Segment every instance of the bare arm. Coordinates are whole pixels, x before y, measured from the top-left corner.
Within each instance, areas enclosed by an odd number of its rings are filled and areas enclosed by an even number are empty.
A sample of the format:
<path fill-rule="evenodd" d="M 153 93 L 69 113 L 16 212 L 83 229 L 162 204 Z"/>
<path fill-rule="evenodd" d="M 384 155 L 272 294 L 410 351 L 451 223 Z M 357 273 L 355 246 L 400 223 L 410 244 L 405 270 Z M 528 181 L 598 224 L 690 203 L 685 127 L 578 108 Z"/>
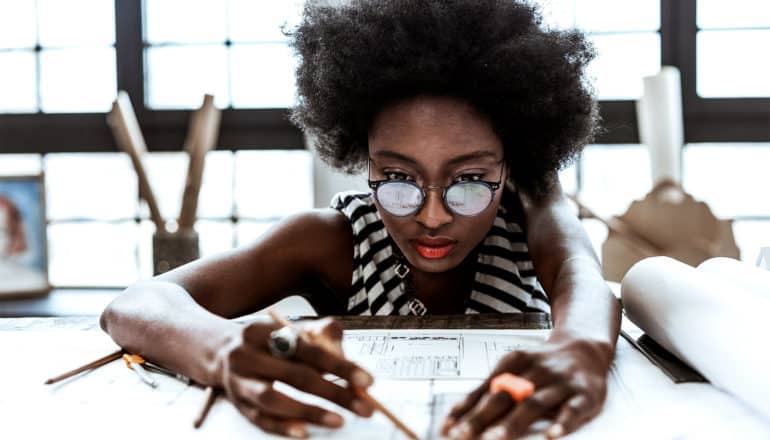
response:
<path fill-rule="evenodd" d="M 554 327 L 548 341 L 537 349 L 516 351 L 504 357 L 489 377 L 508 371 L 521 376 L 535 383 L 535 393 L 516 405 L 506 393 L 489 393 L 489 378 L 450 412 L 443 430 L 455 439 L 467 439 L 484 432 L 499 430 L 500 438 L 516 438 L 526 433 L 532 423 L 556 413 L 547 434 L 551 439 L 573 431 L 599 413 L 606 397 L 607 378 L 620 325 L 620 306 L 601 276 L 600 265 L 589 240 L 579 221 L 571 211 L 557 184 L 550 195 L 536 199 L 520 194 L 526 223 L 528 248 L 538 277 L 550 299 Z"/>
<path fill-rule="evenodd" d="M 551 194 L 536 201 L 522 194 L 522 202 L 526 216 L 528 246 L 537 275 L 550 299 L 554 329 L 552 338 L 577 337 L 595 341 L 605 346 L 610 362 L 618 334 L 620 323 L 620 306 L 601 275 L 601 268 L 590 241 L 583 227 L 572 211 L 558 184 Z"/>
<path fill-rule="evenodd" d="M 295 358 L 284 360 L 271 356 L 267 346 L 268 334 L 277 327 L 274 323 L 258 323 L 242 326 L 227 319 L 263 308 L 287 296 L 292 289 L 303 284 L 308 279 L 318 279 L 345 295 L 350 287 L 352 260 L 352 238 L 347 220 L 336 211 L 326 210 L 298 215 L 285 220 L 254 244 L 216 257 L 197 261 L 150 280 L 131 286 L 107 307 L 101 317 L 101 326 L 121 347 L 187 375 L 200 383 L 223 388 L 240 411 L 255 424 L 268 431 L 284 434 L 308 421 L 333 427 L 339 425 L 341 419 L 322 409 L 300 403 L 272 389 L 272 380 L 279 380 L 365 415 L 371 414 L 371 409 L 364 404 L 354 405 L 355 395 L 351 390 L 329 382 L 322 377 L 322 372 L 331 372 L 363 387 L 371 381 L 364 372 L 364 380 L 355 380 L 353 374 L 360 370 L 350 362 L 305 343 L 299 344 Z M 333 322 L 320 331 L 336 341 L 341 338 L 341 328 Z"/>

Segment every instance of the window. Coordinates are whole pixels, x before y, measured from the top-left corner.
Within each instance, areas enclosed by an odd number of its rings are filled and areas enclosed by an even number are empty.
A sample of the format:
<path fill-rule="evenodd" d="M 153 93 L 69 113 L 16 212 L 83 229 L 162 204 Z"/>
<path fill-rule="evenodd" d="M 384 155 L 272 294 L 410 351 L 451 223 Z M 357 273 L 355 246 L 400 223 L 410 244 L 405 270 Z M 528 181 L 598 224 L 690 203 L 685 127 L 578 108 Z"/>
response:
<path fill-rule="evenodd" d="M 137 195 L 135 178 L 128 159 L 117 151 L 104 118 L 117 89 L 129 91 L 151 152 L 148 166 L 164 216 L 171 220 L 178 212 L 186 164 L 185 154 L 180 153 L 191 109 L 198 106 L 203 93 L 214 93 L 223 112 L 219 150 L 210 154 L 201 201 L 200 242 L 204 256 L 254 239 L 287 213 L 313 206 L 310 161 L 301 133 L 289 123 L 286 110 L 294 101 L 294 61 L 280 26 L 296 23 L 303 0 L 4 0 L 0 2 L 0 173 L 46 171 L 48 199 L 51 277 L 55 285 L 122 285 L 151 273 L 151 222 Z M 708 202 L 719 217 L 734 219 L 735 237 L 749 261 L 770 228 L 770 213 L 760 176 L 767 173 L 761 166 L 770 160 L 770 85 L 770 64 L 762 50 L 770 45 L 770 7 L 765 0 L 535 0 L 543 8 L 545 24 L 557 28 L 583 28 L 599 52 L 588 73 L 594 79 L 606 132 L 586 150 L 579 162 L 561 173 L 563 186 L 605 216 L 623 212 L 632 199 L 641 198 L 651 187 L 648 155 L 638 139 L 634 102 L 641 92 L 641 78 L 668 64 L 678 66 L 682 73 L 686 145 L 683 151 L 683 184 L 695 197 Z M 607 231 L 597 221 L 584 221 L 597 246 Z M 274 198 L 268 189 L 282 186 L 292 197 Z M 280 157 L 287 168 L 265 166 Z"/>
<path fill-rule="evenodd" d="M 765 53 L 770 44 L 770 3 L 762 0 L 742 0 L 731 2 L 728 8 L 725 2 L 713 0 L 698 0 L 697 23 L 698 30 L 696 44 L 697 76 L 696 80 L 698 96 L 705 98 L 739 98 L 770 97 L 770 84 L 767 80 L 770 75 L 770 58 Z"/>
<path fill-rule="evenodd" d="M 64 2 L 53 0 L 10 0 L 0 5 L 0 97 L 0 113 L 79 113 L 108 111 L 115 94 L 116 82 L 115 33 L 113 3 L 102 0 L 75 0 Z"/>

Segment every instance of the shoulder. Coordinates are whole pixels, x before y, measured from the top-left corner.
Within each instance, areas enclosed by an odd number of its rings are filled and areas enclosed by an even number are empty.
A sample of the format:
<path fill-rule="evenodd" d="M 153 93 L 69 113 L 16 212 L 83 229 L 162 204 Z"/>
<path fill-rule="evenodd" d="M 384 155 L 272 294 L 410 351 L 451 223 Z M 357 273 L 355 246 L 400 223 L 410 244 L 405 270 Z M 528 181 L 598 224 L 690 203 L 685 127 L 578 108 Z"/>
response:
<path fill-rule="evenodd" d="M 274 231 L 282 243 L 283 252 L 288 252 L 292 254 L 291 259 L 306 279 L 319 280 L 344 296 L 350 288 L 351 283 L 354 243 L 350 220 L 338 210 L 327 208 L 303 212 L 292 216 L 284 220 Z"/>
<path fill-rule="evenodd" d="M 338 256 L 351 253 L 352 243 L 352 233 L 349 219 L 341 212 L 330 208 L 307 211 L 290 216 L 281 221 L 273 230 L 269 232 L 270 236 L 267 240 L 280 242 L 285 249 L 294 251 L 297 262 L 306 262 L 308 270 L 312 271 L 318 262 L 333 256 Z"/>

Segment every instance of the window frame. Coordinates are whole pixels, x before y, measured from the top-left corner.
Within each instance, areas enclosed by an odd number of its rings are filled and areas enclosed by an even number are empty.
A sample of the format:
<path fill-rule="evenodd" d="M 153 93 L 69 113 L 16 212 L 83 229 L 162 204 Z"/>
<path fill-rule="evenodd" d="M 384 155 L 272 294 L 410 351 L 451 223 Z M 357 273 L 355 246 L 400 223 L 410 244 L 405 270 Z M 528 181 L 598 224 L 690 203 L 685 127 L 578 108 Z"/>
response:
<path fill-rule="evenodd" d="M 661 0 L 661 64 L 679 66 L 682 78 L 685 143 L 710 142 L 770 142 L 770 98 L 701 98 L 696 95 L 696 0 Z M 150 151 L 177 151 L 181 149 L 190 112 L 186 110 L 152 110 L 144 107 L 144 43 L 142 37 L 142 0 L 115 0 L 117 79 L 118 89 L 127 90 L 134 100 L 135 110 Z M 52 114 L 39 112 L 32 114 L 0 114 L 0 153 L 104 152 L 117 150 L 103 113 Z M 302 132 L 290 122 L 288 109 L 225 109 L 222 113 L 219 149 L 241 150 L 258 149 L 303 149 L 305 144 Z M 603 144 L 618 144 L 639 143 L 634 100 L 618 101 L 599 101 L 603 131 L 594 142 Z"/>

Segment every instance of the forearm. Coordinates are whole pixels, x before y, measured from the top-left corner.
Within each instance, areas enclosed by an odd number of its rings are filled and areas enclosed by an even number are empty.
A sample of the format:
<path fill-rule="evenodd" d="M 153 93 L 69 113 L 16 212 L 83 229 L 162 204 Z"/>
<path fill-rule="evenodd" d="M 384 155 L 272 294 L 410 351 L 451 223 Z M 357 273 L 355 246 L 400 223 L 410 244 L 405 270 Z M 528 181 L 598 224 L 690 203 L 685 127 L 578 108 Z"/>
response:
<path fill-rule="evenodd" d="M 598 262 L 592 256 L 577 252 L 563 260 L 561 267 L 551 287 L 550 295 L 553 326 L 552 338 L 577 338 L 594 341 L 607 347 L 613 353 L 620 326 L 620 305 L 602 277 Z"/>
<path fill-rule="evenodd" d="M 137 354 L 183 374 L 202 384 L 217 384 L 218 354 L 221 348 L 227 345 L 240 329 L 240 325 L 213 314 L 197 304 L 183 288 L 173 283 L 154 280 L 140 283 L 130 287 L 109 305 L 102 314 L 100 322 L 102 327 L 118 345 L 130 352 Z"/>
<path fill-rule="evenodd" d="M 601 268 L 590 241 L 581 223 L 572 212 L 565 199 L 558 193 L 538 204 L 525 199 L 528 225 L 528 240 L 536 272 L 550 299 L 553 325 L 552 339 L 575 338 L 593 341 L 606 347 L 609 353 L 613 353 L 620 325 L 620 305 L 601 275 Z"/>

